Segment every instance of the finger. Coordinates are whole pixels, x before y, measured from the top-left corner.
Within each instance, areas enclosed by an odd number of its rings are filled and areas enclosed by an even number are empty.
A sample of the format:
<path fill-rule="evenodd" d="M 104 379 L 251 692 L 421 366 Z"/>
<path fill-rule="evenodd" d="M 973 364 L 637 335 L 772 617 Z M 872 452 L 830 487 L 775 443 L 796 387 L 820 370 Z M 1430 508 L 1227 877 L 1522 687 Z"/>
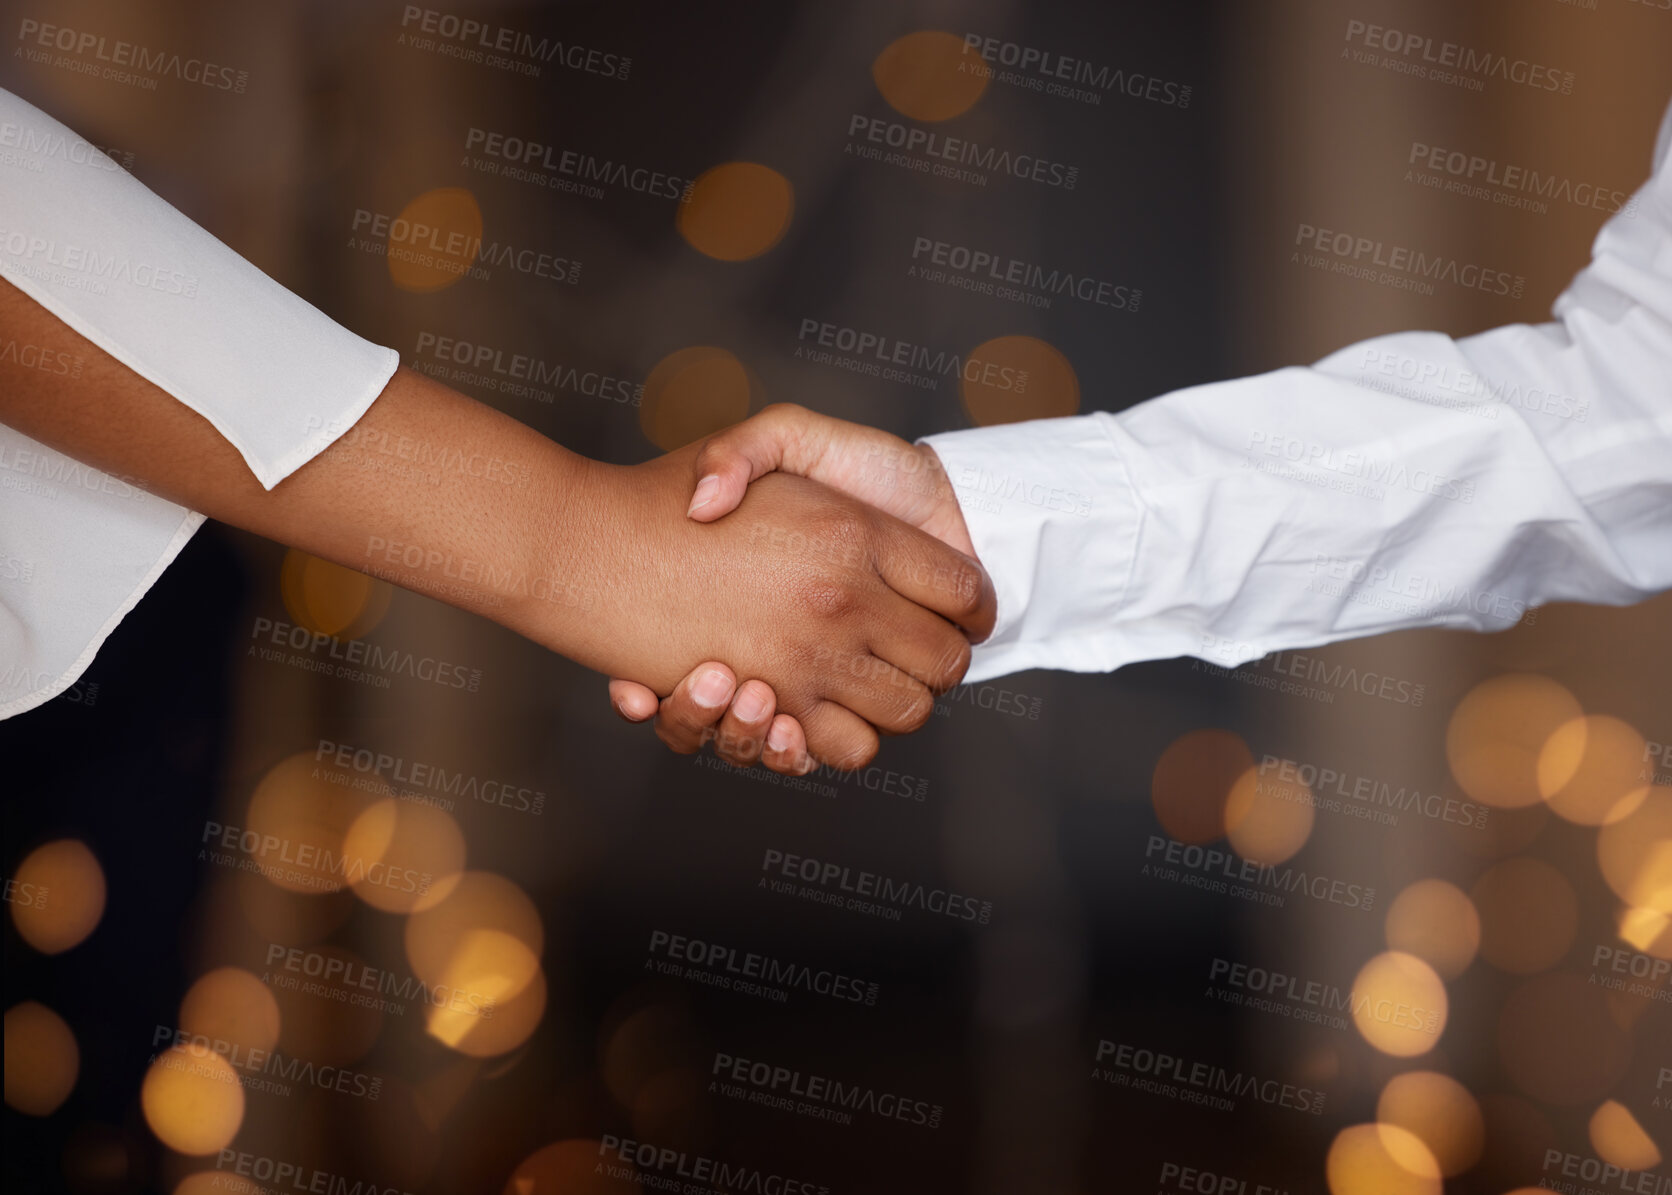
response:
<path fill-rule="evenodd" d="M 895 595 L 888 613 L 876 619 L 870 634 L 870 649 L 873 655 L 888 662 L 920 683 L 937 696 L 946 693 L 960 683 L 968 669 L 972 655 L 971 643 L 965 633 L 942 617 Z"/>
<path fill-rule="evenodd" d="M 752 766 L 759 761 L 764 748 L 767 733 L 776 711 L 776 695 L 771 686 L 760 680 L 750 680 L 740 687 L 720 723 L 715 743 L 716 754 L 727 762 L 740 767 Z"/>
<path fill-rule="evenodd" d="M 621 717 L 627 721 L 635 723 L 646 721 L 655 715 L 659 707 L 659 701 L 653 690 L 633 682 L 620 679 L 610 679 L 609 692 L 611 703 Z"/>
<path fill-rule="evenodd" d="M 808 753 L 813 759 L 839 770 L 848 771 L 863 767 L 873 759 L 880 745 L 876 731 L 859 715 L 832 701 L 825 700 L 818 703 L 812 711 L 799 719 L 805 731 Z"/>
<path fill-rule="evenodd" d="M 884 581 L 902 596 L 960 626 L 973 641 L 981 641 L 991 633 L 996 619 L 996 593 L 990 578 L 978 562 L 918 530 L 886 515 L 877 515 L 881 543 L 876 555 L 876 566 Z"/>
<path fill-rule="evenodd" d="M 814 665 L 821 679 L 821 692 L 826 699 L 837 703 L 883 734 L 906 734 L 921 728 L 933 714 L 934 698 L 926 686 L 879 657 L 868 654 L 843 658 L 833 655 Z M 812 740 L 813 728 L 808 726 L 810 749 L 819 756 L 818 744 Z"/>
<path fill-rule="evenodd" d="M 814 764 L 807 751 L 805 732 L 796 718 L 779 713 L 772 721 L 768 732 L 766 746 L 762 754 L 762 763 L 770 770 L 784 775 L 799 776 L 813 769 Z"/>
<path fill-rule="evenodd" d="M 699 666 L 680 683 L 669 697 L 662 701 L 655 725 L 656 734 L 670 749 L 682 754 L 695 753 L 710 738 L 735 690 L 736 684 L 734 674 L 723 664 L 711 662 Z"/>
<path fill-rule="evenodd" d="M 773 404 L 753 417 L 708 438 L 693 461 L 693 477 L 697 480 L 687 517 L 703 522 L 714 521 L 736 508 L 751 481 L 781 468 L 804 476 L 815 467 L 825 438 L 817 424 L 822 417 L 793 404 Z"/>

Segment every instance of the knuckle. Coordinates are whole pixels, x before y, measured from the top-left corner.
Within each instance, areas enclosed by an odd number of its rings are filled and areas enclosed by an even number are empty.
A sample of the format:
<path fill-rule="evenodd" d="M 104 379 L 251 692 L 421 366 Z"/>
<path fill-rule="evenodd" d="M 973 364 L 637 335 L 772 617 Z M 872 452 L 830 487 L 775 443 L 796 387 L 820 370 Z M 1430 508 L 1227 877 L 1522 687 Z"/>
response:
<path fill-rule="evenodd" d="M 860 603 L 859 595 L 851 584 L 821 576 L 804 580 L 797 586 L 796 601 L 809 612 L 823 619 L 839 619 L 856 612 Z"/>

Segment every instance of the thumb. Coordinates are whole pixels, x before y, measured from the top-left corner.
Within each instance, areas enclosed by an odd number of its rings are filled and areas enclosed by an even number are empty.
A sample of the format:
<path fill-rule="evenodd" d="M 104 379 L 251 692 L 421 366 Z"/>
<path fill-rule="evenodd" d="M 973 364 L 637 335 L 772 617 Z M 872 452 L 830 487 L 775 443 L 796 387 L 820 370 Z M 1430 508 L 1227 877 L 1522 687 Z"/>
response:
<path fill-rule="evenodd" d="M 794 404 L 773 404 L 751 418 L 709 437 L 694 459 L 693 472 L 696 482 L 687 516 L 698 522 L 712 522 L 731 512 L 740 503 L 751 481 L 779 469 L 804 474 L 816 464 L 817 454 L 810 451 L 812 438 L 807 433 L 818 416 Z"/>

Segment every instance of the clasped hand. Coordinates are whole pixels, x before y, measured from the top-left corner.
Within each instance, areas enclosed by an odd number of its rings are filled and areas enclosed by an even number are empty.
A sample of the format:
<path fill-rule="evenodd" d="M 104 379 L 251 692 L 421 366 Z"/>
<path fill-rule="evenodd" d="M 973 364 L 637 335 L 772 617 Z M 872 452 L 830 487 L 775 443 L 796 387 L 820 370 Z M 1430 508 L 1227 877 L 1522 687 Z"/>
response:
<path fill-rule="evenodd" d="M 933 714 L 934 698 L 960 681 L 969 664 L 971 646 L 992 631 L 996 606 L 992 584 L 977 562 L 956 497 L 933 452 L 875 429 L 825 417 L 791 405 L 777 405 L 734 427 L 638 469 L 651 470 L 660 488 L 672 477 L 690 498 L 684 529 L 726 544 L 719 571 L 706 574 L 668 624 L 633 636 L 651 653 L 664 632 L 695 630 L 684 619 L 706 620 L 705 610 L 732 611 L 704 642 L 725 647 L 674 681 L 667 662 L 690 650 L 681 643 L 628 672 L 646 683 L 612 680 L 611 702 L 628 721 L 656 720 L 657 734 L 674 750 L 689 754 L 712 740 L 720 757 L 743 767 L 758 762 L 785 774 L 800 775 L 820 762 L 845 770 L 865 765 L 878 751 L 878 735 L 916 731 Z"/>

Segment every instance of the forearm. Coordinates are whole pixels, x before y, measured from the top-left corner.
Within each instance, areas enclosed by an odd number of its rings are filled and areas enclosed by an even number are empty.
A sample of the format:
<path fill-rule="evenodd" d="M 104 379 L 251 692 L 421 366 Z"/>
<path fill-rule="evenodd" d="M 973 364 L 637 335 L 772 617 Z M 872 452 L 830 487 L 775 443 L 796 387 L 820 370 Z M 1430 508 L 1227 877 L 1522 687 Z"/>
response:
<path fill-rule="evenodd" d="M 242 456 L 206 419 L 89 342 L 8 283 L 0 282 L 0 337 L 82 360 L 76 377 L 25 367 L 12 357 L 0 364 L 0 421 L 75 458 L 214 518 L 482 614 L 557 651 L 590 661 L 596 655 L 583 610 L 597 582 L 581 579 L 577 570 L 592 567 L 598 546 L 587 534 L 597 521 L 574 516 L 586 507 L 585 481 L 595 466 L 516 421 L 407 369 L 399 369 L 370 409 L 327 450 L 268 491 L 256 480 Z"/>

